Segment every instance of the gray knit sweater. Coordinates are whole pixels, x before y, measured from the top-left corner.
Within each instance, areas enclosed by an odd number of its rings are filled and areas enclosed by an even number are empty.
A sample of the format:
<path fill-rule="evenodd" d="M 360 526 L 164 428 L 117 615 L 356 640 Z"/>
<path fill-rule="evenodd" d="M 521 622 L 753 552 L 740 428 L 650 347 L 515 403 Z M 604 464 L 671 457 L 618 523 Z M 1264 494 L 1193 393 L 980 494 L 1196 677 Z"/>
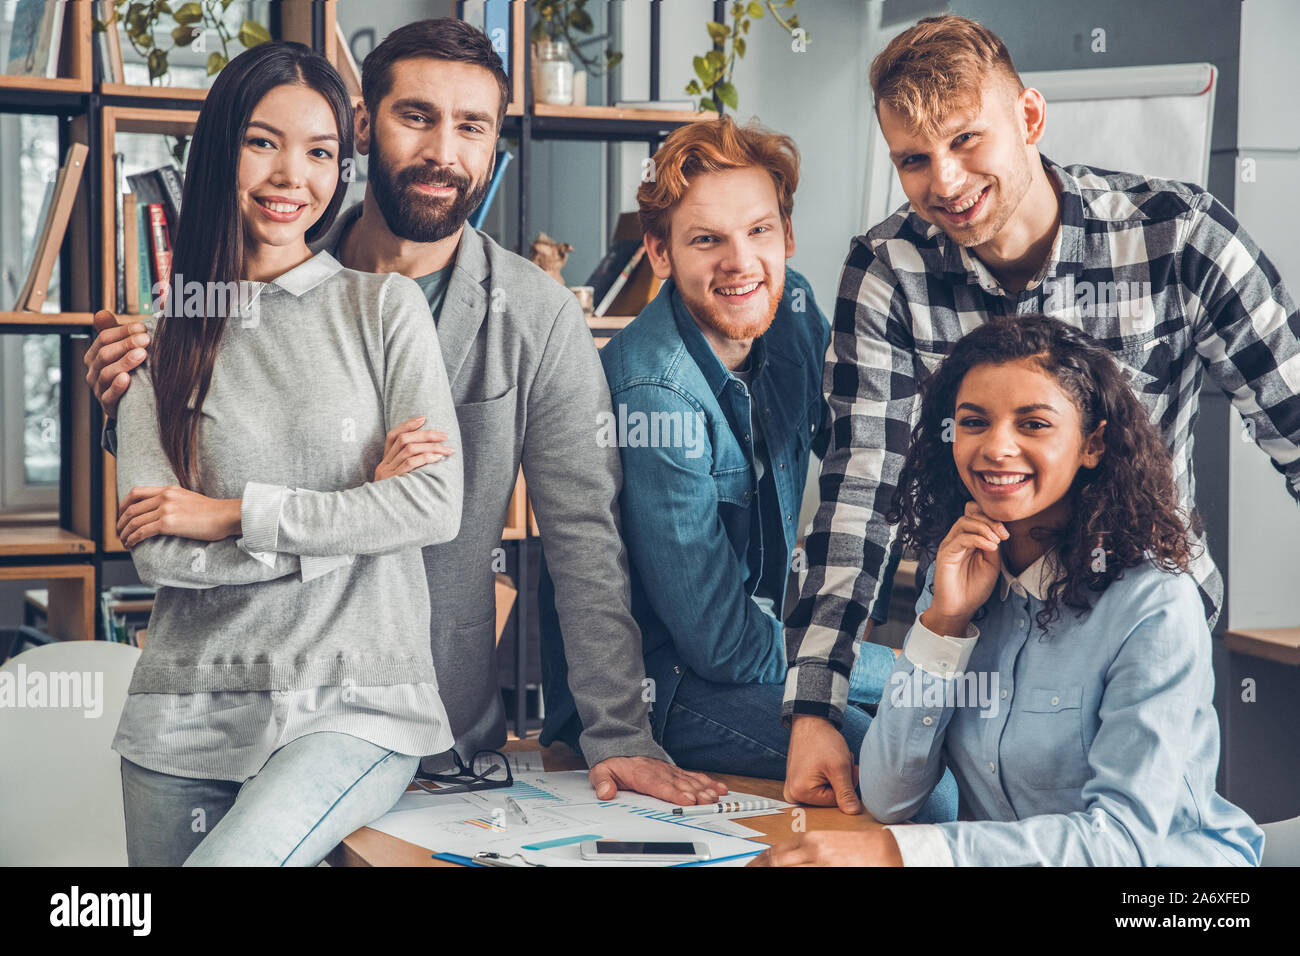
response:
<path fill-rule="evenodd" d="M 201 416 L 197 465 L 203 495 L 242 499 L 242 537 L 210 542 L 155 535 L 131 549 L 139 579 L 159 588 L 146 645 L 129 687 L 130 694 L 240 690 L 291 690 L 339 684 L 384 685 L 435 680 L 429 642 L 429 595 L 420 546 L 452 540 L 459 530 L 463 489 L 461 454 L 378 483 L 371 480 L 389 428 L 418 414 L 449 435 L 448 444 L 460 452 L 454 406 L 428 305 L 416 282 L 402 276 L 348 271 L 324 251 L 259 290 L 250 318 L 228 321 Z M 119 497 L 134 487 L 177 484 L 160 444 L 151 378 L 141 368 L 119 405 L 117 478 Z"/>

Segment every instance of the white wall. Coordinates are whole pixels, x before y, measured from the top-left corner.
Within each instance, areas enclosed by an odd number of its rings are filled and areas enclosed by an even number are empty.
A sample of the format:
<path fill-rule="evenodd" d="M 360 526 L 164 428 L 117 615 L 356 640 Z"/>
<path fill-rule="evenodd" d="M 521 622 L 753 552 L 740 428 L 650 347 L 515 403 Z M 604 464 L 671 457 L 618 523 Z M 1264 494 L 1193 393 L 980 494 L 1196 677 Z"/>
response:
<path fill-rule="evenodd" d="M 770 128 L 793 137 L 802 154 L 800 184 L 795 197 L 794 227 L 797 249 L 790 265 L 808 277 L 822 311 L 832 313 L 839 275 L 851 237 L 860 232 L 868 121 L 873 122 L 866 77 L 870 59 L 867 26 L 869 5 L 862 0 L 819 0 L 796 7 L 811 40 L 805 53 L 793 53 L 789 35 L 767 15 L 751 27 L 747 56 L 737 64 L 734 81 L 739 91 L 738 121 L 755 118 Z M 676 0 L 662 5 L 660 98 L 687 98 L 682 88 L 694 75 L 692 59 L 710 49 L 705 24 L 713 14 L 710 0 Z M 648 4 L 624 4 L 623 97 L 648 96 L 647 66 Z M 626 146 L 617 194 L 622 209 L 633 209 L 644 146 Z"/>
<path fill-rule="evenodd" d="M 1294 239 L 1294 225 L 1300 215 L 1300 195 L 1294 187 L 1300 175 L 1300 101 L 1294 94 L 1300 86 L 1300 65 L 1294 55 L 1292 40 L 1300 31 L 1300 7 L 1291 0 L 1245 0 L 1242 7 L 1240 92 L 1238 122 L 1238 175 L 1235 194 L 1235 212 L 1240 222 L 1276 267 L 1294 303 L 1300 295 L 1300 248 Z M 1229 569 L 1229 625 L 1236 628 L 1300 626 L 1300 508 L 1285 490 L 1284 481 L 1253 442 L 1241 441 L 1241 424 L 1233 414 L 1234 426 L 1226 441 L 1230 475 Z M 1253 183 L 1242 176 L 1253 163 Z"/>

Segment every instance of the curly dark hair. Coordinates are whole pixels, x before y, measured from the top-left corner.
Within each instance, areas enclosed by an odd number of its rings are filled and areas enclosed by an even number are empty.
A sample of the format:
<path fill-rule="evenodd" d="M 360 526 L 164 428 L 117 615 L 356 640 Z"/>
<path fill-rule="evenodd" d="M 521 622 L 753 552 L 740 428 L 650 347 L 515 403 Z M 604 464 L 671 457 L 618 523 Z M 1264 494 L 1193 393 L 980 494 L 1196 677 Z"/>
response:
<path fill-rule="evenodd" d="M 1186 572 L 1191 556 L 1185 516 L 1179 508 L 1170 452 L 1108 351 L 1082 331 L 1043 314 L 996 318 L 960 339 L 934 375 L 923 386 L 921 412 L 886 520 L 899 524 L 901 540 L 933 555 L 972 497 L 957 472 L 950 438 L 958 390 L 968 371 L 977 366 L 1029 359 L 1053 376 L 1080 411 L 1084 437 L 1105 420 L 1104 451 L 1096 468 L 1080 468 L 1069 491 L 1072 518 L 1063 529 L 1033 528 L 1034 538 L 1049 540 L 1064 576 L 1050 585 L 1037 621 L 1043 630 L 1059 616 L 1062 603 L 1084 616 L 1092 607 L 1089 593 L 1101 593 L 1128 568 L 1150 560 L 1164 571 Z M 1094 555 L 1099 547 L 1105 555 L 1098 572 Z"/>

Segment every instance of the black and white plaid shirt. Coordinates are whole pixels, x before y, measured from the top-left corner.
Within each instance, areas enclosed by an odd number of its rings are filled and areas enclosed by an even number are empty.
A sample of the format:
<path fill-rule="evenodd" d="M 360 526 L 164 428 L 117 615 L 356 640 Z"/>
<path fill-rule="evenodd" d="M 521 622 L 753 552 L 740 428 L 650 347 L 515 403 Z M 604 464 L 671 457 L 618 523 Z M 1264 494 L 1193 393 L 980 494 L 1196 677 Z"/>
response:
<path fill-rule="evenodd" d="M 1175 476 L 1184 509 L 1196 501 L 1192 469 L 1193 431 L 1203 373 L 1227 392 L 1253 438 L 1285 476 L 1290 494 L 1300 501 L 1300 318 L 1275 269 L 1225 207 L 1198 186 L 1077 165 L 1063 168 L 1043 158 L 1044 168 L 1060 182 L 1061 223 L 1049 260 L 1024 292 L 1007 294 L 981 260 L 905 207 L 853 241 L 841 277 L 823 380 L 834 428 L 819 480 L 822 501 L 806 544 L 809 572 L 786 629 L 789 662 L 783 715 L 814 714 L 841 723 L 847 699 L 854 644 L 867 619 L 886 620 L 893 572 L 898 560 L 897 526 L 885 522 L 919 407 L 919 384 L 933 373 L 957 339 L 994 316 L 1041 312 L 1082 328 L 1112 351 L 1173 452 Z M 1200 537 L 1196 537 L 1192 567 L 1212 626 L 1222 602 L 1223 581 Z"/>

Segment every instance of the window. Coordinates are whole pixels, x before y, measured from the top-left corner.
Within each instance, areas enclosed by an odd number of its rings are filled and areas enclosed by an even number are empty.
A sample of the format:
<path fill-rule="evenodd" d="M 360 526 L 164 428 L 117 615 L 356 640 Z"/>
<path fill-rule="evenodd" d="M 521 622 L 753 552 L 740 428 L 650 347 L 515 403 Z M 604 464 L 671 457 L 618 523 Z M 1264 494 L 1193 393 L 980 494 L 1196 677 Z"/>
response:
<path fill-rule="evenodd" d="M 0 335 L 0 511 L 52 510 L 58 507 L 60 400 L 60 335 Z M 59 169 L 57 118 L 23 114 L 0 114 L 0 310 L 14 310 L 26 279 L 47 200 Z M 59 270 L 55 268 L 45 311 L 60 310 Z"/>
<path fill-rule="evenodd" d="M 55 334 L 40 335 L 0 335 L 0 446 L 3 450 L 3 465 L 0 469 L 0 511 L 57 510 L 60 463 L 60 336 Z"/>

